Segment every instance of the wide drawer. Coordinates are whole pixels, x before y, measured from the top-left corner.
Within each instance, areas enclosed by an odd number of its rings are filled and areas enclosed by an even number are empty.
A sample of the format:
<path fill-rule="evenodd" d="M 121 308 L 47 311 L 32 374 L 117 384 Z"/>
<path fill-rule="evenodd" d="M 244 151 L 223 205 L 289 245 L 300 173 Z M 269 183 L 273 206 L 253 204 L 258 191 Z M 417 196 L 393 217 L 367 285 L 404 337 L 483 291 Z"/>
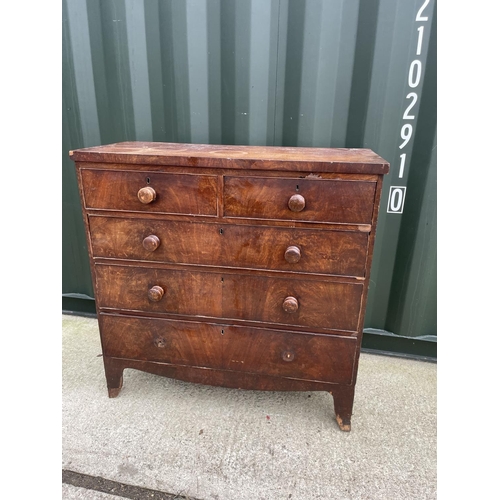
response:
<path fill-rule="evenodd" d="M 216 266 L 355 276 L 364 276 L 368 237 L 367 233 L 344 231 L 326 231 L 311 229 L 295 229 L 259 226 L 206 224 L 172 221 L 161 221 L 94 216 L 90 216 L 89 221 L 93 255 L 99 257 Z"/>
<path fill-rule="evenodd" d="M 376 183 L 368 181 L 340 180 L 328 180 L 293 178 L 229 177 L 224 177 L 224 216 L 229 217 L 326 222 L 354 224 L 371 224 Z"/>
<path fill-rule="evenodd" d="M 347 384 L 351 383 L 356 349 L 356 340 L 352 338 L 296 333 L 252 328 L 170 320 L 128 317 L 102 314 L 101 319 L 102 342 L 104 355 L 114 357 L 144 360 L 208 368 L 294 378 Z"/>
<path fill-rule="evenodd" d="M 300 279 L 274 278 L 262 276 L 177 270 L 171 270 L 96 264 L 96 284 L 101 308 L 223 318 L 289 325 L 311 328 L 357 331 L 363 285 L 358 283 L 348 283 Z"/>
<path fill-rule="evenodd" d="M 217 216 L 217 176 L 178 174 L 138 171 L 121 171 L 81 169 L 85 204 L 86 208 L 127 211 Z M 139 191 L 144 189 L 142 198 L 144 202 L 139 199 Z"/>

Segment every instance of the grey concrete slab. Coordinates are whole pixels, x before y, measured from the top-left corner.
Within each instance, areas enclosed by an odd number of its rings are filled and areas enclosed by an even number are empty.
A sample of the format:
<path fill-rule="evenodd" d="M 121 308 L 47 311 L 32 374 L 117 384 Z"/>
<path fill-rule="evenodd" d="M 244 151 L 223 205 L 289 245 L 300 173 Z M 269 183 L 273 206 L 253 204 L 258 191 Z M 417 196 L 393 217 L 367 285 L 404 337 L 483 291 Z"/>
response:
<path fill-rule="evenodd" d="M 101 492 L 73 486 L 66 484 L 62 484 L 62 500 L 117 500 L 117 496 Z"/>
<path fill-rule="evenodd" d="M 115 399 L 108 399 L 103 368 L 97 321 L 93 319 L 63 315 L 63 468 L 125 483 L 206 500 L 355 499 L 436 499 L 436 364 L 368 354 L 361 354 L 351 433 L 341 432 L 335 422 L 332 399 L 328 393 L 243 391 L 186 383 L 132 370 L 125 370 L 123 392 Z"/>

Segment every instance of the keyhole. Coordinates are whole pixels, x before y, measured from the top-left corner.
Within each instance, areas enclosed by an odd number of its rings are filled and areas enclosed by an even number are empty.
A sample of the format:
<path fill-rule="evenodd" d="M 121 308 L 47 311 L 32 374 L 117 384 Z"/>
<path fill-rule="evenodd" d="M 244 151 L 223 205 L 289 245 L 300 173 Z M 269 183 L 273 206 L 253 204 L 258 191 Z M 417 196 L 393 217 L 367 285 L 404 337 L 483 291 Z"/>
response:
<path fill-rule="evenodd" d="M 222 236 L 223 232 L 223 230 L 224 229 L 220 228 L 219 232 Z"/>
<path fill-rule="evenodd" d="M 146 179 L 146 183 L 149 184 L 150 184 L 150 177 L 147 177 Z"/>
<path fill-rule="evenodd" d="M 160 348 L 164 348 L 166 344 L 165 341 L 166 340 L 162 338 L 158 338 L 154 340 L 156 346 Z"/>
<path fill-rule="evenodd" d="M 296 185 L 296 191 L 299 191 L 299 185 Z"/>
<path fill-rule="evenodd" d="M 221 335 L 224 335 L 224 331 L 223 328 L 221 331 Z"/>

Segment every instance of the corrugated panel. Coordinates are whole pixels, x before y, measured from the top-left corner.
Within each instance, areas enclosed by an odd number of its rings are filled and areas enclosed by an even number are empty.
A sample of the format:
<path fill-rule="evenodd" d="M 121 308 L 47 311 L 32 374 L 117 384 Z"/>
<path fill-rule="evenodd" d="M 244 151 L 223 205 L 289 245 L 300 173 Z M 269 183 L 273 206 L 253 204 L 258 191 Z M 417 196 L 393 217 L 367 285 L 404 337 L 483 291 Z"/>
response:
<path fill-rule="evenodd" d="M 127 140 L 143 140 L 202 143 L 370 148 L 389 161 L 393 168 L 385 181 L 365 326 L 411 337 L 436 334 L 436 161 L 435 156 L 436 102 L 436 29 L 435 0 L 253 0 L 245 1 L 223 0 L 132 0 L 118 1 L 65 0 L 63 4 L 63 200 L 64 206 L 63 293 L 93 295 L 72 161 L 68 160 L 67 150 Z"/>

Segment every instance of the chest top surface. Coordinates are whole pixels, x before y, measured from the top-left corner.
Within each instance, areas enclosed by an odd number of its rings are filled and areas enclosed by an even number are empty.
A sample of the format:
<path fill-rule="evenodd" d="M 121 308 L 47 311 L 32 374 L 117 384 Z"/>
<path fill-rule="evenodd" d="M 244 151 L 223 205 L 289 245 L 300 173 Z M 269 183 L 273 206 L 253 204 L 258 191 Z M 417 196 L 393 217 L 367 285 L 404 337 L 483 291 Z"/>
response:
<path fill-rule="evenodd" d="M 285 170 L 364 174 L 386 174 L 389 170 L 389 163 L 369 149 L 325 148 L 221 145 L 187 144 L 151 142 L 123 142 L 114 144 L 86 148 L 70 151 L 70 157 L 76 162 L 87 162 L 185 166 L 192 167 L 221 168 L 281 171 Z"/>

